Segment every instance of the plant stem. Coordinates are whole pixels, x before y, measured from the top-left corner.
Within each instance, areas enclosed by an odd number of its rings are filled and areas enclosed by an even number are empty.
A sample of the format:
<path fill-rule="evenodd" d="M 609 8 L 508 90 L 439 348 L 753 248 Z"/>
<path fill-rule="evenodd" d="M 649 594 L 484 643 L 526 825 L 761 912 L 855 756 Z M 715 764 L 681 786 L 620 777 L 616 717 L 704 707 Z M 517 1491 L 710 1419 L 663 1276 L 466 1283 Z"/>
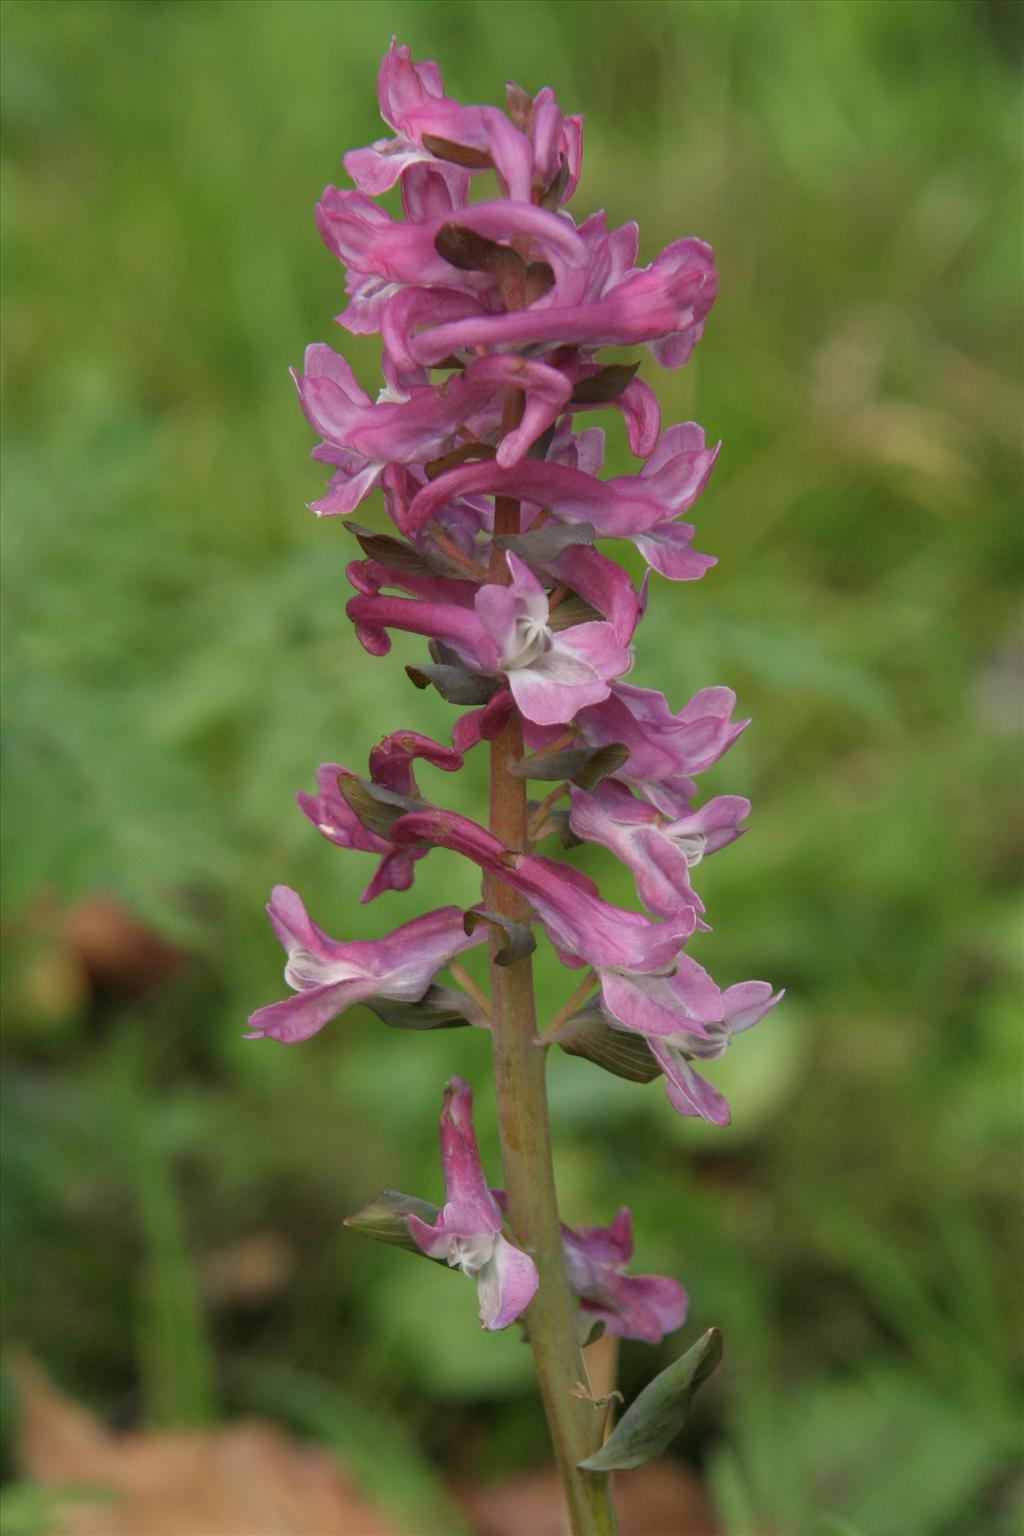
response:
<path fill-rule="evenodd" d="M 449 961 L 448 969 L 453 977 L 457 981 L 464 991 L 480 1008 L 484 1015 L 490 1017 L 490 1000 L 487 996 L 478 986 L 462 965 L 457 962 Z"/>
<path fill-rule="evenodd" d="M 510 1223 L 517 1242 L 532 1255 L 538 1269 L 539 1288 L 524 1317 L 554 1448 L 560 1465 L 573 1536 L 614 1536 L 618 1529 L 607 1476 L 579 1471 L 577 1464 L 600 1444 L 604 1418 L 587 1398 L 574 1394 L 587 1379 L 576 1330 L 576 1317 L 567 1280 L 554 1183 L 545 1078 L 546 1052 L 536 1049 L 536 1018 L 530 957 L 499 967 L 493 958 L 505 939 L 493 933 L 490 940 L 492 1029 L 499 1122 Z M 522 723 L 517 712 L 490 746 L 490 830 L 511 848 L 525 850 L 528 846 L 526 782 L 509 774 L 509 765 L 523 757 Z M 485 875 L 484 892 L 488 907 L 516 921 L 528 919 L 528 903 L 495 876 Z M 519 504 L 499 496 L 495 501 L 495 533 L 519 532 Z M 509 580 L 504 560 L 497 550 L 491 580 Z"/>
<path fill-rule="evenodd" d="M 535 809 L 530 820 L 528 831 L 531 843 L 535 840 L 548 812 L 558 799 L 569 794 L 569 786 L 566 782 L 562 782 L 549 791 L 539 803 Z"/>
<path fill-rule="evenodd" d="M 585 1000 L 599 983 L 599 979 L 593 970 L 590 970 L 579 984 L 565 1004 L 555 1014 L 539 1038 L 539 1042 L 546 1044 L 548 1040 Z"/>

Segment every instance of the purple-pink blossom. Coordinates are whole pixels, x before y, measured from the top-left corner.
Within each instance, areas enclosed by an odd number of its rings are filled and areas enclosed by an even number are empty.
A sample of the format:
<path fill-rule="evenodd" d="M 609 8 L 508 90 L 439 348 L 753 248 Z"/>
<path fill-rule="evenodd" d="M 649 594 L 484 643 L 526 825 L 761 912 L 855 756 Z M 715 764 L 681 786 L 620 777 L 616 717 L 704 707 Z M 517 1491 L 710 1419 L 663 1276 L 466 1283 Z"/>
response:
<path fill-rule="evenodd" d="M 709 1024 L 702 1039 L 696 1041 L 689 1035 L 648 1036 L 648 1044 L 662 1069 L 670 1103 L 681 1115 L 698 1117 L 719 1125 L 727 1125 L 730 1120 L 729 1106 L 723 1095 L 690 1066 L 691 1059 L 715 1060 L 725 1052 L 733 1036 L 750 1028 L 766 1015 L 782 999 L 783 991 L 773 992 L 770 984 L 762 981 L 750 981 L 730 987 L 722 996 L 722 1018 Z"/>
<path fill-rule="evenodd" d="M 604 1322 L 607 1332 L 657 1345 L 665 1335 L 678 1329 L 685 1320 L 688 1304 L 687 1291 L 676 1281 L 666 1276 L 626 1274 L 626 1267 L 633 1253 L 632 1223 L 629 1208 L 622 1207 L 608 1228 L 561 1226 L 570 1287 L 580 1299 L 581 1310 Z"/>
<path fill-rule="evenodd" d="M 375 997 L 411 1002 L 423 998 L 436 972 L 466 948 L 480 941 L 481 933 L 466 935 L 461 908 L 450 906 L 417 917 L 379 940 L 342 942 L 333 939 L 311 921 L 298 894 L 284 885 L 275 886 L 267 910 L 272 926 L 287 954 L 285 979 L 296 995 L 256 1010 L 249 1018 L 249 1038 L 272 1038 L 284 1044 L 306 1039 L 349 1007 Z"/>
<path fill-rule="evenodd" d="M 441 640 L 455 650 L 464 664 L 475 672 L 504 675 L 516 705 L 527 719 L 541 726 L 567 723 L 584 707 L 608 698 L 611 681 L 625 673 L 633 662 L 627 636 L 623 639 L 621 613 L 619 625 L 600 620 L 581 623 L 565 629 L 552 628 L 548 593 L 526 563 L 511 552 L 504 556 L 511 580 L 506 584 L 486 583 L 477 588 L 472 611 L 461 602 L 401 598 L 363 593 L 350 601 L 347 611 L 364 646 L 374 654 L 382 654 L 391 646 L 386 630 L 395 628 Z"/>
<path fill-rule="evenodd" d="M 632 794 L 625 784 L 608 778 L 591 792 L 576 788 L 572 789 L 570 826 L 581 840 L 602 844 L 633 872 L 640 899 L 653 914 L 668 916 L 682 904 L 692 904 L 699 913 L 704 911 L 703 903 L 690 886 L 690 871 L 703 857 L 727 845 L 743 833 L 738 823 L 750 813 L 750 802 L 739 796 L 717 796 L 695 811 L 685 799 L 677 807 L 681 814 L 673 816 Z"/>
<path fill-rule="evenodd" d="M 429 849 L 396 845 L 362 823 L 340 791 L 339 780 L 353 776 L 342 764 L 322 764 L 317 771 L 318 794 L 297 793 L 296 800 L 301 810 L 321 834 L 336 846 L 379 854 L 379 865 L 360 900 L 367 903 L 385 890 L 408 890 L 414 878 L 414 865 Z M 392 733 L 370 752 L 370 781 L 403 796 L 414 796 L 417 791 L 411 764 L 418 758 L 450 773 L 462 767 L 462 754 L 414 731 Z"/>
<path fill-rule="evenodd" d="M 413 1214 L 406 1218 L 409 1232 L 424 1254 L 460 1269 L 477 1282 L 480 1321 L 488 1331 L 504 1329 L 527 1308 L 538 1286 L 538 1275 L 532 1258 L 502 1236 L 502 1215 L 484 1176 L 472 1121 L 472 1090 L 464 1080 L 453 1076 L 446 1085 L 440 1123 L 440 1143 L 446 1202 L 432 1226 Z"/>

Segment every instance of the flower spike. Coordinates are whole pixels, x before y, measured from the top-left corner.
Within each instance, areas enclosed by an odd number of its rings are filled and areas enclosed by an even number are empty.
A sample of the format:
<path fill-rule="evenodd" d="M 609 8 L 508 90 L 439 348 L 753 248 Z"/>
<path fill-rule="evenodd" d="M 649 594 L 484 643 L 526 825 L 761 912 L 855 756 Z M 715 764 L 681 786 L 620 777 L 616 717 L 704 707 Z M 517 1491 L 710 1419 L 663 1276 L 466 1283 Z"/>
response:
<path fill-rule="evenodd" d="M 426 1255 L 474 1278 L 483 1328 L 498 1331 L 525 1314 L 576 1532 L 615 1529 L 604 1470 L 637 1461 L 595 1456 L 600 1425 L 582 1395 L 576 1307 L 615 1334 L 655 1344 L 685 1321 L 687 1292 L 669 1277 L 631 1274 L 632 1220 L 624 1207 L 607 1228 L 563 1226 L 557 1217 L 541 1050 L 554 1044 L 639 1084 L 661 1075 L 672 1110 L 725 1126 L 730 1107 L 696 1069 L 775 1008 L 782 994 L 759 980 L 721 987 L 690 950 L 706 927 L 701 861 L 739 839 L 751 806 L 739 793 L 699 798 L 696 777 L 719 761 L 746 727 L 727 686 L 704 687 L 681 706 L 630 680 L 648 602 L 659 581 L 694 582 L 714 568 L 696 526 L 721 445 L 695 421 L 663 425 L 646 364 L 601 355 L 606 347 L 640 347 L 669 370 L 687 363 L 717 298 L 713 251 L 689 235 L 642 256 L 638 225 L 568 211 L 581 175 L 582 119 L 562 111 L 551 89 L 506 85 L 505 106 L 460 103 L 447 95 L 438 67 L 392 38 L 376 82 L 384 134 L 343 157 L 351 187 L 326 186 L 314 213 L 323 244 L 344 270 L 343 332 L 381 337 L 381 379 L 368 391 L 335 348 L 314 342 L 293 379 L 329 483 L 310 506 L 319 517 L 347 517 L 362 554 L 348 563 L 348 618 L 369 657 L 386 657 L 396 632 L 423 642 L 406 671 L 412 683 L 456 707 L 449 745 L 412 730 L 391 732 L 371 751 L 366 778 L 335 761 L 318 767 L 315 792 L 298 794 L 301 812 L 333 846 L 377 857 L 363 900 L 411 889 L 417 864 L 434 848 L 457 854 L 480 870 L 482 900 L 467 913 L 452 905 L 419 916 L 374 941 L 338 942 L 314 925 L 294 890 L 275 886 L 268 914 L 288 957 L 284 976 L 293 994 L 252 1014 L 250 1036 L 299 1042 L 360 1001 L 395 1028 L 435 1031 L 470 1023 L 492 1039 L 507 1196 L 488 1187 L 473 1130 L 471 1088 L 459 1077 L 447 1081 L 440 1123 L 444 1209 L 387 1190 L 350 1221 L 354 1229 Z M 491 798 L 485 826 L 423 797 L 415 777 L 421 763 L 450 776 L 487 743 Z M 583 981 L 536 1042 L 530 957 L 540 931 Z M 644 911 L 610 905 L 586 873 L 539 850 L 545 839 L 606 849 L 628 872 Z M 649 1399 L 672 1415 L 718 1357 L 709 1344 L 691 1352 Z M 605 434 L 588 413 L 605 409 L 636 460 L 632 474 L 605 474 Z M 489 932 L 490 997 L 456 958 Z M 645 572 L 638 585 L 612 556 L 631 543 Z M 462 993 L 434 981 L 446 966 Z"/>

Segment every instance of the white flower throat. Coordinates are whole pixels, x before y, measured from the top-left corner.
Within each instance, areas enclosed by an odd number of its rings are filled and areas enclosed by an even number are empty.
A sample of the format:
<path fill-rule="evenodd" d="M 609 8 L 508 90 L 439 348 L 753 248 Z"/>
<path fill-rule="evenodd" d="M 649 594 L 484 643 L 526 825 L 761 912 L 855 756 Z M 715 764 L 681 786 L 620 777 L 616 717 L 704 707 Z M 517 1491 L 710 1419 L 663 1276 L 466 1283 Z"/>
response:
<path fill-rule="evenodd" d="M 350 962 L 324 960 L 302 946 L 298 946 L 290 952 L 284 973 L 287 984 L 299 993 L 327 984 L 348 980 L 365 975 L 365 969 Z"/>
<path fill-rule="evenodd" d="M 552 649 L 554 644 L 553 634 L 546 621 L 538 617 L 522 616 L 515 620 L 513 631 L 501 667 L 506 671 L 527 668 Z"/>

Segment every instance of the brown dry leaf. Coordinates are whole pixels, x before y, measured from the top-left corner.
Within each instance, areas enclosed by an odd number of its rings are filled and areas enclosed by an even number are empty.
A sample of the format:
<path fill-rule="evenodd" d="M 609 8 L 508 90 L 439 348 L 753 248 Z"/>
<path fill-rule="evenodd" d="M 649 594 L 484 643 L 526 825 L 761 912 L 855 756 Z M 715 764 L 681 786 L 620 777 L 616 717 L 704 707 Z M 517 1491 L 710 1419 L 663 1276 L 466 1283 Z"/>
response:
<path fill-rule="evenodd" d="M 676 1463 L 664 1461 L 616 1477 L 615 1500 L 623 1536 L 716 1536 L 717 1530 L 698 1477 Z M 483 1488 L 461 1488 L 460 1499 L 481 1536 L 565 1536 L 561 1482 L 556 1467 L 536 1470 Z"/>
<path fill-rule="evenodd" d="M 204 1258 L 201 1275 L 204 1293 L 209 1302 L 216 1306 L 258 1307 L 273 1299 L 284 1290 L 296 1270 L 298 1259 L 295 1249 L 282 1234 L 271 1230 L 252 1234 L 236 1242 L 213 1250 Z"/>
<path fill-rule="evenodd" d="M 61 925 L 65 942 L 93 983 L 127 995 L 140 995 L 181 968 L 186 959 L 184 953 L 170 945 L 110 895 L 95 892 L 79 900 L 66 911 Z"/>
<path fill-rule="evenodd" d="M 299 1444 L 265 1421 L 246 1420 L 212 1431 L 164 1431 L 116 1434 L 55 1387 L 36 1364 L 23 1355 L 11 1365 L 19 1396 L 17 1452 L 22 1474 L 33 1482 L 56 1488 L 70 1486 L 110 1492 L 110 1499 L 61 1499 L 57 1527 L 47 1536 L 395 1536 L 395 1527 L 367 1505 L 346 1480 L 331 1454 Z"/>

